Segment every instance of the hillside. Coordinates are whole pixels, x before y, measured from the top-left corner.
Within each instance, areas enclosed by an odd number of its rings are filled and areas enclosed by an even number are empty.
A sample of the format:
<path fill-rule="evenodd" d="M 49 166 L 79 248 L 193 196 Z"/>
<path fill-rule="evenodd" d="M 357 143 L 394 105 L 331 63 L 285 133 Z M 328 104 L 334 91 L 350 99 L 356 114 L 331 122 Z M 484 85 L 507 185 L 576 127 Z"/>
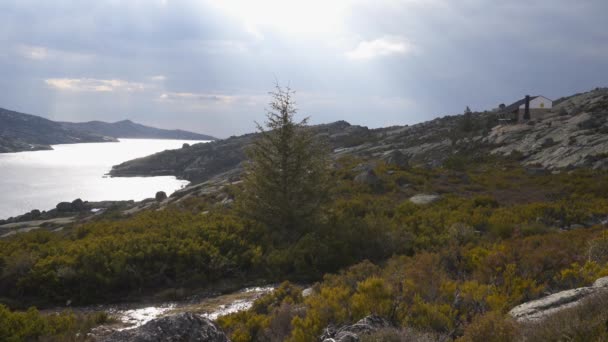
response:
<path fill-rule="evenodd" d="M 532 167 L 539 166 L 549 169 L 579 167 L 608 168 L 608 157 L 603 151 L 608 150 L 608 88 L 598 89 L 558 100 L 551 113 L 543 121 L 520 124 L 499 125 L 497 115 L 491 112 L 473 113 L 469 119 L 461 115 L 449 116 L 410 126 L 397 126 L 375 129 L 352 125 L 344 121 L 311 127 L 321 138 L 326 137 L 335 157 L 346 155 L 368 158 L 389 158 L 397 152 L 410 164 L 431 167 L 438 166 L 451 156 L 464 153 L 483 154 L 488 153 L 506 155 L 517 154 L 523 164 Z M 205 144 L 197 144 L 180 150 L 166 151 L 115 166 L 111 172 L 112 176 L 173 175 L 198 183 L 226 171 L 237 170 L 245 158 L 244 149 L 256 135 L 250 134 Z"/>
<path fill-rule="evenodd" d="M 66 128 L 56 122 L 33 115 L 25 114 L 0 108 L 0 153 L 11 152 L 51 149 L 50 145 L 57 144 L 115 141 L 114 138 Z"/>
<path fill-rule="evenodd" d="M 183 140 L 216 140 L 211 136 L 179 130 L 165 130 L 146 126 L 127 120 L 111 123 L 96 121 L 81 123 L 55 122 L 41 117 L 0 108 L 0 153 L 25 151 L 44 150 L 52 149 L 50 145 L 92 142 L 103 142 L 114 141 L 118 138 L 178 139 Z"/>
<path fill-rule="evenodd" d="M 326 138 L 333 151 L 329 199 L 318 219 L 293 240 L 278 238 L 277 229 L 243 214 L 243 194 L 247 192 L 246 182 L 238 182 L 245 151 L 254 134 L 164 152 L 123 164 L 114 170 L 146 174 L 177 174 L 196 183 L 169 196 L 137 202 L 99 204 L 80 201 L 59 204 L 54 212 L 33 212 L 1 227 L 7 232 L 0 240 L 0 294 L 0 313 L 14 322 L 39 321 L 31 336 L 75 334 L 76 321 L 98 341 L 115 341 L 160 329 L 188 335 L 199 331 L 191 317 L 210 314 L 209 293 L 246 292 L 253 286 L 277 287 L 245 310 L 213 318 L 213 330 L 225 333 L 233 341 L 344 341 L 343 336 L 358 336 L 360 341 L 558 341 L 564 336 L 581 336 L 576 341 L 603 341 L 608 339 L 606 293 L 608 266 L 608 174 L 605 135 L 607 90 L 600 89 L 560 100 L 551 114 L 541 121 L 499 126 L 496 113 L 475 113 L 469 116 L 448 116 L 417 125 L 372 130 L 342 122 L 310 127 L 318 136 Z M 116 316 L 116 306 L 78 306 L 92 304 L 127 303 L 161 309 L 171 305 L 175 310 L 150 314 L 156 319 L 138 328 Z M 58 310 L 20 311 L 31 305 L 49 309 L 70 303 L 74 311 L 95 314 L 96 320 Z M 28 325 L 19 322 L 14 337 Z M 244 303 L 235 298 L 221 306 Z M 126 326 L 135 328 L 128 333 L 116 331 Z M 542 321 L 525 318 L 543 316 Z M 60 325 L 59 319 L 72 323 Z"/>
<path fill-rule="evenodd" d="M 216 138 L 208 135 L 200 134 L 182 130 L 172 130 L 160 129 L 142 125 L 128 120 L 124 120 L 113 123 L 109 123 L 100 121 L 94 121 L 79 123 L 61 122 L 61 125 L 66 128 L 99 135 L 109 136 L 117 138 L 135 138 L 158 139 L 196 140 L 216 140 Z"/>

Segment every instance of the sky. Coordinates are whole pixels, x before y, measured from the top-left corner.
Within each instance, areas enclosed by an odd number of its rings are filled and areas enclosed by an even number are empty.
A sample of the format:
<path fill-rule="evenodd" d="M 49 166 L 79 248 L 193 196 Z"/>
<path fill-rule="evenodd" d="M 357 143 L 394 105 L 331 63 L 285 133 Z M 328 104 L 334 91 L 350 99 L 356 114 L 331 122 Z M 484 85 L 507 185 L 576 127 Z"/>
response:
<path fill-rule="evenodd" d="M 295 90 L 299 117 L 311 116 L 311 123 L 326 123 L 341 120 L 370 127 L 412 124 L 445 115 L 461 113 L 467 105 L 474 110 L 492 109 L 501 103 L 509 104 L 528 94 L 556 98 L 608 85 L 608 0 L 507 0 L 314 0 L 300 1 L 278 0 L 87 0 L 0 0 L 0 107 L 63 121 L 116 121 L 127 119 L 161 128 L 182 129 L 224 137 L 255 131 L 255 121 L 262 122 L 275 82 Z"/>

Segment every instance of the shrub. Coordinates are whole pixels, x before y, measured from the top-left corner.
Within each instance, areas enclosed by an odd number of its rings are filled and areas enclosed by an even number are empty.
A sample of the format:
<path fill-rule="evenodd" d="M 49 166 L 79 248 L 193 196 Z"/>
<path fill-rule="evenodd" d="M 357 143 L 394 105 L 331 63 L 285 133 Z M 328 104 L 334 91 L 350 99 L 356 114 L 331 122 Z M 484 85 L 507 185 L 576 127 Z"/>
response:
<path fill-rule="evenodd" d="M 503 342 L 511 342 L 516 340 L 518 336 L 518 328 L 516 323 L 510 318 L 506 317 L 499 312 L 493 311 L 480 316 L 475 319 L 465 328 L 463 336 L 456 341 L 462 342 L 480 342 L 484 341 Z"/>

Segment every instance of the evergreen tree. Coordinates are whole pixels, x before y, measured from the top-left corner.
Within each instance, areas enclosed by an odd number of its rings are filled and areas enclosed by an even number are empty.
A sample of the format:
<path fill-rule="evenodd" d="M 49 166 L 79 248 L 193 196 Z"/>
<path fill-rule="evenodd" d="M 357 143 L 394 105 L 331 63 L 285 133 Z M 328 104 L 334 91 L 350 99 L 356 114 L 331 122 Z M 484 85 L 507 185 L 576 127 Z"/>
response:
<path fill-rule="evenodd" d="M 274 238 L 284 242 L 295 241 L 311 229 L 314 224 L 318 222 L 322 205 L 327 201 L 329 184 L 329 154 L 327 148 L 315 137 L 307 126 L 308 117 L 299 122 L 294 121 L 294 116 L 297 112 L 293 98 L 294 93 L 290 88 L 283 89 L 277 85 L 275 91 L 270 93 L 272 97 L 264 126 L 256 123 L 260 134 L 248 151 L 249 162 L 246 167 L 246 173 L 244 179 L 244 188 L 239 200 L 239 207 L 246 216 L 265 225 L 272 231 Z"/>
<path fill-rule="evenodd" d="M 461 129 L 465 132 L 469 132 L 473 130 L 473 125 L 472 112 L 468 105 L 466 106 L 462 119 Z"/>

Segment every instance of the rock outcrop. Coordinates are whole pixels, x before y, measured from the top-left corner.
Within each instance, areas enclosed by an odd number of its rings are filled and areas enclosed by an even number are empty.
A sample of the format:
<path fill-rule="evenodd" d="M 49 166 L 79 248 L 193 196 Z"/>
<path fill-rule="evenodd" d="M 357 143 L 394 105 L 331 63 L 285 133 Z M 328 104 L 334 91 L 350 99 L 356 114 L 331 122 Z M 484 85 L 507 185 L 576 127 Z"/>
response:
<path fill-rule="evenodd" d="M 512 317 L 521 322 L 531 322 L 541 320 L 564 309 L 570 308 L 579 305 L 582 301 L 599 292 L 608 290 L 608 277 L 597 279 L 592 286 L 572 289 L 555 293 L 545 297 L 519 305 L 513 308 L 509 313 Z"/>
<path fill-rule="evenodd" d="M 409 162 L 407 156 L 398 150 L 392 150 L 384 155 L 382 158 L 385 162 L 386 164 L 391 166 L 395 166 L 399 168 L 405 168 L 409 166 Z"/>
<path fill-rule="evenodd" d="M 359 341 L 361 336 L 370 334 L 384 328 L 388 328 L 392 326 L 387 320 L 378 316 L 372 315 L 366 317 L 351 325 L 346 325 L 339 328 L 331 326 L 327 327 L 320 338 L 320 341 L 325 342 L 355 342 Z"/>
<path fill-rule="evenodd" d="M 155 196 L 155 200 L 159 202 L 164 201 L 166 198 L 167 200 L 167 194 L 163 191 L 158 191 Z"/>
<path fill-rule="evenodd" d="M 604 88 L 573 96 L 562 100 L 558 100 L 551 113 L 541 120 L 534 123 L 496 126 L 483 140 L 484 143 L 497 146 L 491 152 L 506 155 L 514 153 L 521 154 L 524 164 L 541 166 L 546 169 L 555 169 L 579 167 L 588 167 L 598 169 L 608 169 L 608 93 L 608 89 Z"/>
<path fill-rule="evenodd" d="M 214 323 L 207 319 L 192 313 L 182 313 L 176 315 L 159 318 L 151 321 L 138 328 L 114 332 L 106 336 L 97 338 L 97 342 L 196 342 L 230 342 L 224 332 L 219 329 Z"/>
<path fill-rule="evenodd" d="M 355 176 L 354 181 L 358 183 L 365 184 L 372 186 L 376 186 L 380 184 L 381 181 L 373 170 L 366 170 Z"/>

